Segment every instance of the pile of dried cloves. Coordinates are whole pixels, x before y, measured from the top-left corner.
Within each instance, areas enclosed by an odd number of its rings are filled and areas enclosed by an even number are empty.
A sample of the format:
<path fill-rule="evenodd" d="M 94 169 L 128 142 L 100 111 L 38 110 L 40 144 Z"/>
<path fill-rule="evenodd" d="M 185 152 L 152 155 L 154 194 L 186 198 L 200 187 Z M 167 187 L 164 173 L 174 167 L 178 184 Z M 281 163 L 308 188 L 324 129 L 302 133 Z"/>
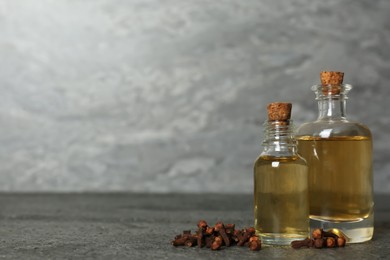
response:
<path fill-rule="evenodd" d="M 191 234 L 190 230 L 183 231 L 183 233 L 176 236 L 174 240 L 171 242 L 173 246 L 183 246 L 192 247 L 197 245 L 199 248 L 206 247 L 212 250 L 220 250 L 224 246 L 229 247 L 234 245 L 241 246 L 248 246 L 250 250 L 257 251 L 261 249 L 261 242 L 259 237 L 255 233 L 255 229 L 252 227 L 245 229 L 239 230 L 235 229 L 235 224 L 225 224 L 221 222 L 216 223 L 214 226 L 208 226 L 207 222 L 203 220 L 200 220 L 197 225 L 198 228 L 196 234 Z"/>
<path fill-rule="evenodd" d="M 292 240 L 291 245 L 294 249 L 305 248 L 309 248 L 309 247 L 318 249 L 325 248 L 344 247 L 346 243 L 346 239 L 342 236 L 338 236 L 338 235 L 330 231 L 325 231 L 322 229 L 314 229 L 312 233 L 312 239 L 308 238 L 304 240 L 299 240 L 293 241 Z"/>

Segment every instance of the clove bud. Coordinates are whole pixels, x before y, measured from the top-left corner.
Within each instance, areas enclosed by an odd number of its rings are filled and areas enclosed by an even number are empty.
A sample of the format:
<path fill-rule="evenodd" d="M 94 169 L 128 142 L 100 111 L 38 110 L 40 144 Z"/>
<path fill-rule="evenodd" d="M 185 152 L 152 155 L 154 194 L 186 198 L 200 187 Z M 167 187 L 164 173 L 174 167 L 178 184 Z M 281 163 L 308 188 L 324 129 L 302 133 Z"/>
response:
<path fill-rule="evenodd" d="M 314 240 L 314 247 L 318 249 L 319 249 L 323 248 L 326 244 L 325 240 L 322 238 L 318 238 Z"/>
<path fill-rule="evenodd" d="M 218 232 L 222 238 L 225 244 L 225 245 L 229 247 L 230 245 L 230 240 L 226 233 L 224 224 L 221 222 L 219 222 L 215 225 L 214 230 Z"/>
<path fill-rule="evenodd" d="M 192 235 L 190 230 L 186 230 L 181 234 L 176 236 L 174 240 L 171 242 L 173 246 L 181 246 L 186 245 L 187 240 L 193 240 L 193 235 Z"/>
<path fill-rule="evenodd" d="M 312 231 L 312 238 L 315 239 L 322 238 L 323 236 L 323 229 L 317 229 L 319 228 L 315 229 Z"/>
<path fill-rule="evenodd" d="M 340 247 L 344 247 L 346 243 L 346 239 L 342 237 L 338 237 L 337 240 L 337 246 Z"/>
<path fill-rule="evenodd" d="M 261 248 L 261 241 L 259 240 L 253 240 L 249 242 L 249 247 L 251 251 L 259 251 Z"/>
<path fill-rule="evenodd" d="M 197 239 L 197 243 L 199 248 L 203 247 L 204 243 L 203 242 L 203 238 L 205 231 L 207 227 L 208 226 L 206 221 L 202 220 L 200 220 L 197 225 L 198 226 Z"/>
<path fill-rule="evenodd" d="M 307 238 L 304 240 L 299 240 L 293 241 L 292 240 L 291 245 L 294 249 L 298 249 L 304 247 L 312 247 L 313 245 L 313 240 L 309 239 L 311 238 Z"/>
<path fill-rule="evenodd" d="M 251 236 L 255 234 L 255 229 L 252 227 L 249 228 L 245 230 L 244 229 L 244 233 L 243 235 L 237 244 L 238 246 L 242 246 L 248 241 Z"/>
<path fill-rule="evenodd" d="M 213 241 L 211 246 L 211 250 L 219 250 L 221 248 L 222 244 L 222 238 L 218 236 L 219 237 L 215 237 L 214 241 Z"/>

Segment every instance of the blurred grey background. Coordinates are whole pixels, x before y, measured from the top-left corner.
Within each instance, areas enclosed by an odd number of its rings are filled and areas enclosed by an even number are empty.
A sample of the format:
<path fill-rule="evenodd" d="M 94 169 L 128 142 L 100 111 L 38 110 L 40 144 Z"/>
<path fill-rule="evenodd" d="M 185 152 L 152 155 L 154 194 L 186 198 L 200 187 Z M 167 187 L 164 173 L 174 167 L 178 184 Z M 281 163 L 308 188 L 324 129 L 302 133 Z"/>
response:
<path fill-rule="evenodd" d="M 376 193 L 390 192 L 389 130 L 390 122 L 389 102 L 390 86 L 390 1 L 353 0 L 340 1 L 208 0 L 62 0 L 12 1 L 0 0 L 0 191 L 126 191 L 149 192 L 252 192 L 252 165 L 261 149 L 262 125 L 266 115 L 265 104 L 274 101 L 293 101 L 293 116 L 297 124 L 316 119 L 317 105 L 309 86 L 319 83 L 319 72 L 324 69 L 339 70 L 346 72 L 345 82 L 354 85 L 348 104 L 349 118 L 361 121 L 370 127 L 374 135 L 374 175 Z"/>

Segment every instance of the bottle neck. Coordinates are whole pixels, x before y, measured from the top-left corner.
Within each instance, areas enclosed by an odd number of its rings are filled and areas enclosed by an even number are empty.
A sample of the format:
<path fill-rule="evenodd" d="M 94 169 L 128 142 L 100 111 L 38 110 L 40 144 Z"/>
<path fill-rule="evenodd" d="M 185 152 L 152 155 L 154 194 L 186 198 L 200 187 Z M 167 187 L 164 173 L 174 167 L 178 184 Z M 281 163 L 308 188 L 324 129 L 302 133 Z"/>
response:
<path fill-rule="evenodd" d="M 321 85 L 316 85 L 311 88 L 316 94 L 316 98 L 318 101 L 318 107 L 319 113 L 318 120 L 327 120 L 331 121 L 340 120 L 346 120 L 346 100 L 348 99 L 346 94 L 352 89 L 352 86 L 348 84 L 341 85 L 336 85 L 338 86 L 330 85 L 325 86 Z"/>
<path fill-rule="evenodd" d="M 294 129 L 292 120 L 287 121 L 266 121 L 264 124 L 264 133 L 265 137 L 263 143 L 264 149 L 262 155 L 265 155 L 277 157 L 288 157 L 293 156 L 297 154 L 297 144 L 294 133 Z"/>
<path fill-rule="evenodd" d="M 331 96 L 329 97 L 322 98 L 318 100 L 318 107 L 319 113 L 318 120 L 341 120 L 346 119 L 346 99 L 340 96 L 338 97 L 333 97 Z"/>

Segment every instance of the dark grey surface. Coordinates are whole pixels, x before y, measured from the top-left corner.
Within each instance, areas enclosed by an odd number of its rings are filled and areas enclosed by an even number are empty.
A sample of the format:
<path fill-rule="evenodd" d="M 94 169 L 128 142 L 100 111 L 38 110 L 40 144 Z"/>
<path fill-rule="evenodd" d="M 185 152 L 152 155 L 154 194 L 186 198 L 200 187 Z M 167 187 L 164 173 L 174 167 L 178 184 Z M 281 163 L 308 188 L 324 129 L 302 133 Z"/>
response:
<path fill-rule="evenodd" d="M 217 220 L 236 224 L 238 228 L 252 225 L 252 200 L 250 195 L 231 195 L 209 194 L 202 195 L 184 194 L 168 194 L 162 195 L 142 194 L 0 194 L 0 258 L 11 259 L 61 259 L 65 258 L 94 259 L 209 259 L 213 258 L 236 259 L 257 259 L 278 258 L 301 259 L 388 259 L 390 252 L 390 196 L 376 196 L 375 235 L 372 241 L 362 244 L 348 245 L 344 248 L 323 250 L 310 249 L 294 250 L 288 247 L 264 247 L 260 252 L 250 252 L 248 248 L 232 247 L 216 252 L 205 249 L 176 247 L 170 246 L 170 241 L 177 234 L 186 229 L 194 230 L 198 219 L 204 219 L 213 225 Z"/>
<path fill-rule="evenodd" d="M 39 191 L 69 192 L 88 191 L 176 192 L 252 192 L 252 164 L 259 152 L 267 102 L 288 101 L 293 103 L 293 117 L 297 124 L 316 118 L 317 106 L 309 86 L 319 83 L 319 71 L 326 69 L 345 71 L 345 82 L 353 85 L 347 109 L 348 116 L 369 126 L 374 136 L 374 185 L 377 192 L 390 193 L 389 129 L 390 123 L 390 109 L 386 109 L 390 94 L 390 0 L 332 0 L 322 1 L 300 0 L 285 1 L 265 0 L 133 0 L 129 1 L 95 0 L 33 0 L 0 1 L 0 191 L 14 192 Z"/>

